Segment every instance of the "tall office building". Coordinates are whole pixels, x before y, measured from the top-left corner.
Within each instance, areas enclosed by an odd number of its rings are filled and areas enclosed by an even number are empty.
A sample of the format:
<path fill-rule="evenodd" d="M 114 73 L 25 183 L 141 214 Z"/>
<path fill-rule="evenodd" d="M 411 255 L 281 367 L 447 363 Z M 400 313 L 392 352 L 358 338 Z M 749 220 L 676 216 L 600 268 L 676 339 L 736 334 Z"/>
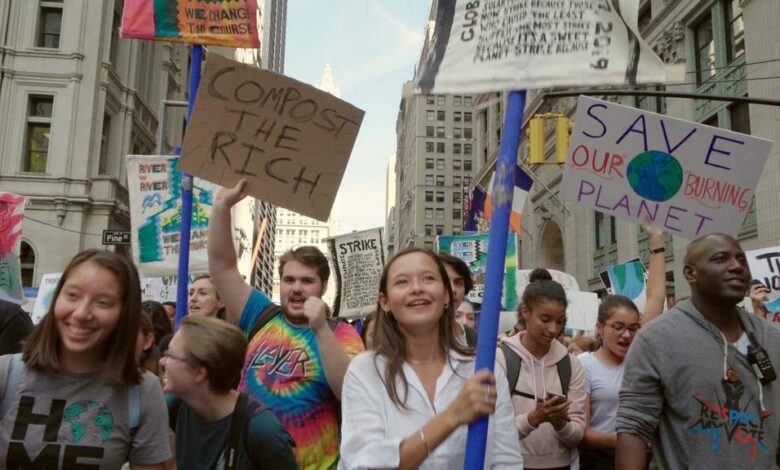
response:
<path fill-rule="evenodd" d="M 280 279 L 278 270 L 279 260 L 282 254 L 289 250 L 304 245 L 314 245 L 327 255 L 328 251 L 323 239 L 339 234 L 338 209 L 338 197 L 335 202 L 328 222 L 323 222 L 280 207 L 276 211 L 277 222 L 276 227 L 276 244 L 274 252 L 274 274 L 272 296 L 274 301 L 279 302 L 279 291 Z M 331 66 L 328 62 L 325 67 L 319 88 L 324 91 L 340 98 L 341 96 L 339 89 L 335 83 Z M 330 305 L 335 298 L 335 281 L 331 275 L 328 288 L 323 300 Z"/>
<path fill-rule="evenodd" d="M 154 154 L 158 144 L 163 152 L 171 152 L 181 141 L 184 113 L 168 113 L 161 123 L 161 100 L 186 100 L 188 47 L 169 43 L 120 39 L 119 32 L 123 5 L 122 1 L 22 1 L 0 0 L 0 116 L 0 190 L 28 196 L 23 229 L 21 261 L 24 286 L 38 286 L 43 274 L 60 272 L 76 253 L 87 248 L 102 248 L 102 230 L 107 229 L 130 230 L 130 221 L 125 156 L 129 154 Z M 129 245 L 112 248 L 129 255 Z"/>
<path fill-rule="evenodd" d="M 468 198 L 468 189 L 476 169 L 474 162 L 474 137 L 473 132 L 474 110 L 473 95 L 423 95 L 414 93 L 412 82 L 407 82 L 404 87 L 396 125 L 397 137 L 395 223 L 394 243 L 396 251 L 411 246 L 422 246 L 434 249 L 436 236 L 446 234 L 458 234 L 462 232 L 464 213 L 464 198 Z"/>

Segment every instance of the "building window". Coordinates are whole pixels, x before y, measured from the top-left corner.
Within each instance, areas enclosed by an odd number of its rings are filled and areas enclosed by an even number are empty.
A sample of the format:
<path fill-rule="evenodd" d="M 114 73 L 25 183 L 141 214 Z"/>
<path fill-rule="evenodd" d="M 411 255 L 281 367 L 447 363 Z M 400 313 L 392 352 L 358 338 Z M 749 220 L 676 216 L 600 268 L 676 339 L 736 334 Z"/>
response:
<path fill-rule="evenodd" d="M 464 122 L 467 123 L 471 123 L 472 121 L 472 113 L 470 112 L 465 112 L 464 115 Z"/>
<path fill-rule="evenodd" d="M 728 61 L 730 62 L 744 54 L 745 50 L 744 35 L 744 28 L 743 13 L 740 4 L 740 0 L 728 0 L 726 5 L 727 25 L 727 34 L 726 39 L 728 44 L 727 51 Z"/>
<path fill-rule="evenodd" d="M 63 0 L 46 0 L 40 2 L 40 11 L 36 46 L 38 47 L 58 49 L 60 45 L 60 40 L 63 11 Z"/>
<path fill-rule="evenodd" d="M 432 191 L 425 191 L 425 202 L 433 202 L 434 198 L 434 192 Z"/>
<path fill-rule="evenodd" d="M 112 32 L 109 53 L 109 61 L 115 68 L 117 67 L 118 47 L 119 44 L 123 5 L 123 1 L 117 1 L 114 6 L 112 22 Z"/>
<path fill-rule="evenodd" d="M 434 122 L 435 118 L 435 112 L 432 110 L 427 110 L 426 113 L 426 121 L 429 122 Z"/>
<path fill-rule="evenodd" d="M 446 113 L 444 110 L 436 111 L 437 121 L 445 121 L 446 119 Z"/>
<path fill-rule="evenodd" d="M 436 164 L 436 169 L 441 171 L 445 170 L 445 160 L 443 159 L 437 159 Z"/>
<path fill-rule="evenodd" d="M 436 175 L 436 186 L 444 186 L 444 175 Z"/>
<path fill-rule="evenodd" d="M 436 235 L 438 236 L 443 235 L 444 231 L 444 226 L 442 225 L 436 225 Z"/>
<path fill-rule="evenodd" d="M 104 175 L 108 174 L 107 171 L 109 152 L 110 133 L 111 123 L 111 117 L 107 114 L 104 115 L 103 126 L 101 136 L 101 142 L 100 157 L 98 167 L 98 175 Z"/>
<path fill-rule="evenodd" d="M 453 209 L 452 214 L 453 219 L 458 220 L 461 218 L 461 209 L 457 208 L 455 209 Z"/>
<path fill-rule="evenodd" d="M 646 1 L 643 5 L 640 6 L 640 10 L 638 16 L 638 31 L 643 31 L 650 23 L 652 19 L 651 8 L 650 1 Z"/>
<path fill-rule="evenodd" d="M 595 212 L 596 244 L 596 248 L 599 249 L 605 248 L 606 246 L 616 244 L 616 223 L 614 217 L 605 215 L 600 212 Z"/>
<path fill-rule="evenodd" d="M 472 137 L 472 129 L 470 128 L 464 128 L 464 133 L 463 137 L 467 139 L 471 139 Z"/>
<path fill-rule="evenodd" d="M 446 136 L 445 131 L 445 127 L 437 127 L 436 130 L 436 137 L 441 138 L 445 138 Z"/>
<path fill-rule="evenodd" d="M 26 149 L 23 171 L 38 173 L 45 173 L 47 164 L 49 146 L 51 135 L 51 128 L 53 101 L 53 96 L 30 96 L 28 106 Z"/>
<path fill-rule="evenodd" d="M 453 137 L 456 138 L 462 138 L 463 136 L 463 129 L 458 127 L 454 127 L 456 128 L 453 128 Z"/>
<path fill-rule="evenodd" d="M 433 175 L 425 175 L 425 184 L 429 186 L 432 186 L 433 184 Z"/>
<path fill-rule="evenodd" d="M 429 142 L 425 142 L 425 148 L 426 152 L 431 153 L 435 152 L 434 151 L 434 142 L 430 141 Z"/>
<path fill-rule="evenodd" d="M 442 208 L 437 208 L 436 211 L 436 219 L 439 220 L 444 220 L 444 209 Z"/>
<path fill-rule="evenodd" d="M 429 250 L 433 250 L 433 242 L 431 241 L 425 241 L 424 244 L 425 248 Z"/>
<path fill-rule="evenodd" d="M 662 96 L 648 96 L 636 95 L 635 102 L 637 108 L 661 114 L 666 114 L 666 98 Z M 665 91 L 665 86 L 655 86 L 651 87 L 643 86 L 637 86 L 637 90 Z"/>
<path fill-rule="evenodd" d="M 730 116 L 731 126 L 731 130 L 745 134 L 750 134 L 751 130 L 749 110 L 749 105 L 746 103 L 734 103 L 728 108 Z"/>
<path fill-rule="evenodd" d="M 472 161 L 470 160 L 464 160 L 464 170 L 467 171 L 472 171 Z"/>
<path fill-rule="evenodd" d="M 464 154 L 467 155 L 471 155 L 472 153 L 472 144 L 466 143 L 463 148 L 464 148 Z"/>
<path fill-rule="evenodd" d="M 425 235 L 428 236 L 432 236 L 433 234 L 433 226 L 431 225 L 425 225 Z"/>
<path fill-rule="evenodd" d="M 452 231 L 453 235 L 460 235 L 462 232 L 461 227 L 455 226 L 454 226 Z"/>
<path fill-rule="evenodd" d="M 20 254 L 19 258 L 21 271 L 22 282 L 22 286 L 27 287 L 32 287 L 34 280 L 34 272 L 36 255 L 31 245 L 22 239 L 20 246 Z"/>
<path fill-rule="evenodd" d="M 453 169 L 456 170 L 461 170 L 461 160 L 455 159 L 457 160 L 453 160 Z"/>
<path fill-rule="evenodd" d="M 426 158 L 425 161 L 425 169 L 433 169 L 434 167 L 434 159 L 432 158 Z"/>
<path fill-rule="evenodd" d="M 425 219 L 433 219 L 433 208 L 425 208 Z"/>
<path fill-rule="evenodd" d="M 463 104 L 464 102 L 464 106 L 472 106 L 473 100 L 474 99 L 470 96 L 465 96 L 464 99 Z"/>
<path fill-rule="evenodd" d="M 435 103 L 435 96 L 433 95 L 427 95 L 426 98 L 426 104 L 430 105 L 434 105 Z"/>
<path fill-rule="evenodd" d="M 434 126 L 426 126 L 426 137 L 434 137 Z"/>
<path fill-rule="evenodd" d="M 445 143 L 443 142 L 440 142 L 436 143 L 436 152 L 439 153 L 444 153 L 446 152 Z"/>
<path fill-rule="evenodd" d="M 453 104 L 455 107 L 459 107 L 462 106 L 463 101 L 462 96 L 456 95 L 454 96 L 453 97 Z"/>
<path fill-rule="evenodd" d="M 696 52 L 696 72 L 697 82 L 701 84 L 716 73 L 714 69 L 716 62 L 715 45 L 715 41 L 713 29 L 712 17 L 709 15 L 694 28 L 694 40 Z"/>
<path fill-rule="evenodd" d="M 446 96 L 444 95 L 437 95 L 436 98 L 436 104 L 439 106 L 444 106 L 446 103 Z"/>
<path fill-rule="evenodd" d="M 461 185 L 461 177 L 459 176 L 453 176 L 453 184 L 454 186 L 459 188 Z"/>
<path fill-rule="evenodd" d="M 459 111 L 455 111 L 453 117 L 454 122 L 462 122 L 463 118 L 462 115 L 463 113 Z"/>
<path fill-rule="evenodd" d="M 461 154 L 462 143 L 453 143 L 453 154 L 457 155 Z"/>
<path fill-rule="evenodd" d="M 436 194 L 436 202 L 441 203 L 445 202 L 445 197 L 444 192 L 440 191 L 437 191 Z"/>
<path fill-rule="evenodd" d="M 456 191 L 452 193 L 452 202 L 455 203 L 461 203 L 461 193 L 458 191 Z"/>

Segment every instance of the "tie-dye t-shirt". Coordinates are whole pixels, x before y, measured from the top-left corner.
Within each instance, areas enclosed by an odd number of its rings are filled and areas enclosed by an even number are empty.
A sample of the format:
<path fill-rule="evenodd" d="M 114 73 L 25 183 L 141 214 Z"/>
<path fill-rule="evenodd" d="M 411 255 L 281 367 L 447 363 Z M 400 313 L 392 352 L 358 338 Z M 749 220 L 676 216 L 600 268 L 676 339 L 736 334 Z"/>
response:
<path fill-rule="evenodd" d="M 335 468 L 338 461 L 339 449 L 338 419 L 340 404 L 328 385 L 315 336 L 311 329 L 290 324 L 280 313 L 250 339 L 241 380 L 240 389 L 257 398 L 274 411 L 282 424 L 296 443 L 295 454 L 301 469 L 306 470 Z M 250 333 L 256 320 L 272 300 L 259 291 L 253 290 L 242 312 L 240 327 L 246 334 Z M 364 350 L 361 340 L 355 329 L 345 323 L 339 323 L 333 333 L 347 354 L 354 355 Z"/>

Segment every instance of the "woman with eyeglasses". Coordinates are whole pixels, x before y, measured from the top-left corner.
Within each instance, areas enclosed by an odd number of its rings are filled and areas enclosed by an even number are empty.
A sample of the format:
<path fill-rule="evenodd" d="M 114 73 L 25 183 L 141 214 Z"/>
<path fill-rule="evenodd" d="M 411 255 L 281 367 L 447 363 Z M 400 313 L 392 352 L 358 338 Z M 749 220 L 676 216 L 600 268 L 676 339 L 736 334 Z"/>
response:
<path fill-rule="evenodd" d="M 648 272 L 647 299 L 644 314 L 640 315 L 639 309 L 629 298 L 618 295 L 610 295 L 603 298 L 598 311 L 596 330 L 601 340 L 601 347 L 595 352 L 587 352 L 577 356 L 583 366 L 587 396 L 585 409 L 587 421 L 584 437 L 579 447 L 579 461 L 581 470 L 598 469 L 615 469 L 614 452 L 617 441 L 616 422 L 620 388 L 623 380 L 624 361 L 639 328 L 662 313 L 665 299 L 665 263 L 663 231 L 655 229 L 646 220 L 642 227 L 648 237 L 648 245 L 651 253 Z"/>
<path fill-rule="evenodd" d="M 247 346 L 246 336 L 233 325 L 214 317 L 188 316 L 181 323 L 161 361 L 166 374 L 165 389 L 171 428 L 175 432 L 176 463 L 179 470 L 210 468 L 251 470 L 259 468 L 298 469 L 292 449 L 292 440 L 271 410 L 232 389 L 242 369 Z"/>

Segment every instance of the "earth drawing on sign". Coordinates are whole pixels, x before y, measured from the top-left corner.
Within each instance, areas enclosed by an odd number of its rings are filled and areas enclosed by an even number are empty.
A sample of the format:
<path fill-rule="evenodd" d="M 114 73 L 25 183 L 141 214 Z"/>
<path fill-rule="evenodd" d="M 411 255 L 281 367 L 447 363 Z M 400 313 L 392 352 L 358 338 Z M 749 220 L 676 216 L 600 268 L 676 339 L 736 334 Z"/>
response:
<path fill-rule="evenodd" d="M 657 202 L 664 202 L 674 197 L 681 187 L 683 180 L 683 173 L 681 165 L 674 156 L 655 150 L 651 150 L 637 155 L 629 164 L 627 170 L 628 181 L 633 190 L 641 197 Z"/>
<path fill-rule="evenodd" d="M 638 298 L 641 294 L 645 287 L 644 271 L 641 262 L 637 261 L 618 265 L 609 266 L 607 270 L 613 289 L 616 294 L 623 295 L 633 300 Z"/>

